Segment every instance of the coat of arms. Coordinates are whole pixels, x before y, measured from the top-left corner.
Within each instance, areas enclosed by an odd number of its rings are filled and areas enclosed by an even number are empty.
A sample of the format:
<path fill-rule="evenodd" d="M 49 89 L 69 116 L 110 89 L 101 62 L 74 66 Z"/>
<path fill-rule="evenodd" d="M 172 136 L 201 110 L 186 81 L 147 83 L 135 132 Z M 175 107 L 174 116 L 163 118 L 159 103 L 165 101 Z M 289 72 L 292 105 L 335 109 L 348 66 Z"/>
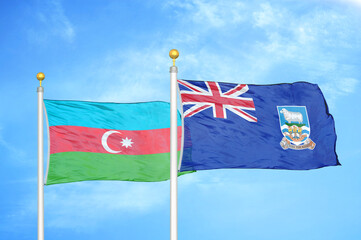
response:
<path fill-rule="evenodd" d="M 309 138 L 311 130 L 307 113 L 307 110 L 305 106 L 277 106 L 278 113 L 280 122 L 281 131 L 284 136 L 280 143 L 281 147 L 285 150 L 289 148 L 290 149 L 298 150 L 309 149 L 313 150 L 315 148 L 316 144 Z"/>

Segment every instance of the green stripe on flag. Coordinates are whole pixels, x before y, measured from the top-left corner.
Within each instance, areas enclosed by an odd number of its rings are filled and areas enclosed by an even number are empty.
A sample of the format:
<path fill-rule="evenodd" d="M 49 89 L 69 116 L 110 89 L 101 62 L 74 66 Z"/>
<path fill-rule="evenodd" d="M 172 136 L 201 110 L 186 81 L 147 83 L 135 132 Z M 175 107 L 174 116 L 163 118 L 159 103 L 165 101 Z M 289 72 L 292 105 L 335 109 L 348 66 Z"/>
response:
<path fill-rule="evenodd" d="M 77 152 L 63 152 L 50 155 L 50 164 L 47 178 L 46 185 L 92 180 L 117 180 L 126 181 L 149 182 L 162 181 L 170 179 L 170 153 L 165 153 L 146 155 L 125 155 L 101 153 Z M 191 172 L 180 172 L 178 176 L 186 174 Z M 178 152 L 178 160 L 179 158 L 180 152 Z"/>

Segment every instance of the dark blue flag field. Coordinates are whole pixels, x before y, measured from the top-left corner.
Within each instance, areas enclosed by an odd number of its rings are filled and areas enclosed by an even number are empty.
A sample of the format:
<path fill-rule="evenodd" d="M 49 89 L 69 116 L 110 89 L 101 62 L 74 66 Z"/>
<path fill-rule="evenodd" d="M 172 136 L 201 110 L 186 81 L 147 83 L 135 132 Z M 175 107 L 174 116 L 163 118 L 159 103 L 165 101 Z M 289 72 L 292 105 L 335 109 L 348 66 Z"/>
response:
<path fill-rule="evenodd" d="M 290 84 L 258 85 L 234 84 L 217 82 L 178 80 L 183 110 L 183 150 L 180 171 L 215 169 L 226 168 L 250 168 L 304 170 L 340 165 L 335 150 L 336 136 L 333 117 L 329 114 L 327 105 L 323 95 L 318 85 L 304 82 L 298 82 Z"/>

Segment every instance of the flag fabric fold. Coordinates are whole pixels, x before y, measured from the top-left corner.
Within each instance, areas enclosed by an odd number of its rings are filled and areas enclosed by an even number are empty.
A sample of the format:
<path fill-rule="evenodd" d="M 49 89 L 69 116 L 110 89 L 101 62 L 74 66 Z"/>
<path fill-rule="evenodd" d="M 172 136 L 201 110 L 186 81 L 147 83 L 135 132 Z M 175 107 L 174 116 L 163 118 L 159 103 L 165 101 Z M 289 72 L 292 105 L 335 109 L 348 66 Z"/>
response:
<path fill-rule="evenodd" d="M 183 150 L 180 170 L 184 171 L 226 168 L 250 168 L 304 170 L 340 165 L 335 151 L 336 137 L 334 121 L 328 110 L 327 104 L 321 91 L 317 85 L 304 82 L 299 82 L 290 84 L 256 85 L 225 83 L 205 81 L 178 80 L 183 112 Z"/>
<path fill-rule="evenodd" d="M 46 185 L 89 180 L 114 180 L 150 182 L 155 181 L 161 181 L 169 179 L 170 171 L 169 166 L 170 146 L 169 142 L 170 128 L 170 103 L 162 102 L 128 103 L 130 104 L 74 101 L 44 100 L 47 115 L 49 132 L 49 158 Z M 178 136 L 180 142 L 181 135 L 180 117 L 179 115 Z M 181 149 L 178 143 L 178 151 Z"/>

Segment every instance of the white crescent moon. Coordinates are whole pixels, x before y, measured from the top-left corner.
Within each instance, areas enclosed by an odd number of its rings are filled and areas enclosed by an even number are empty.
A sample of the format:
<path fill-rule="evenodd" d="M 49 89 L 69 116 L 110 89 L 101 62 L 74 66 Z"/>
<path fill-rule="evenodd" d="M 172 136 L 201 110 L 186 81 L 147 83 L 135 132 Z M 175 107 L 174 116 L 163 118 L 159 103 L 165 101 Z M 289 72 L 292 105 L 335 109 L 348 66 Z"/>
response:
<path fill-rule="evenodd" d="M 101 140 L 102 144 L 102 145 L 106 151 L 110 152 L 111 153 L 118 153 L 122 151 L 115 151 L 110 148 L 107 143 L 107 140 L 110 135 L 114 133 L 118 133 L 121 134 L 121 133 L 117 131 L 111 130 L 112 131 L 108 131 L 104 133 Z"/>

